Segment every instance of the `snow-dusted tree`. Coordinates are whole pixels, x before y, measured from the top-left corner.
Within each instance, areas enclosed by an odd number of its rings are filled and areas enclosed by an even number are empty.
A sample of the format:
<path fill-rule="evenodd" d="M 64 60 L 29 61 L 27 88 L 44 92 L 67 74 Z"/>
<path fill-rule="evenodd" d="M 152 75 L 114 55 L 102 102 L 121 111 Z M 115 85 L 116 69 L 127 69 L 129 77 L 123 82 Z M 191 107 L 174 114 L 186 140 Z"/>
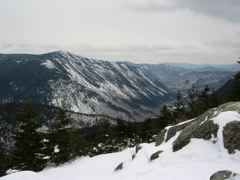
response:
<path fill-rule="evenodd" d="M 59 112 L 56 118 L 52 124 L 50 126 L 49 134 L 50 146 L 50 150 L 51 152 L 50 157 L 51 161 L 57 165 L 68 161 L 72 157 L 71 138 L 71 137 L 73 130 L 70 119 L 63 110 L 59 110 Z"/>
<path fill-rule="evenodd" d="M 168 125 L 174 123 L 175 123 L 175 118 L 172 112 L 168 107 L 167 105 L 163 105 L 162 107 L 161 105 L 160 112 L 160 117 L 159 117 L 161 120 L 162 121 L 166 124 L 164 125 Z"/>
<path fill-rule="evenodd" d="M 40 124 L 34 119 L 36 113 L 35 109 L 32 104 L 28 103 L 24 106 L 24 110 L 20 113 L 18 118 L 19 126 L 18 130 L 14 132 L 13 137 L 15 142 L 11 160 L 12 168 L 20 170 L 29 170 L 38 171 L 42 170 L 46 163 L 44 159 L 43 148 L 41 133 L 38 131 L 40 127 Z"/>
<path fill-rule="evenodd" d="M 199 91 L 196 89 L 194 85 L 192 85 L 192 88 L 188 90 L 187 104 L 189 108 L 189 111 L 190 117 L 195 117 L 197 113 L 196 104 L 198 100 Z"/>
<path fill-rule="evenodd" d="M 185 111 L 185 104 L 184 104 L 182 95 L 180 91 L 178 91 L 176 97 L 175 103 L 174 104 L 175 108 L 174 111 L 175 109 L 175 114 L 177 123 L 181 121 L 183 118 Z"/>
<path fill-rule="evenodd" d="M 0 141 L 0 176 L 6 175 L 5 174 L 6 168 L 7 168 L 6 164 L 8 164 L 6 156 L 6 154 L 3 148 L 3 145 Z"/>

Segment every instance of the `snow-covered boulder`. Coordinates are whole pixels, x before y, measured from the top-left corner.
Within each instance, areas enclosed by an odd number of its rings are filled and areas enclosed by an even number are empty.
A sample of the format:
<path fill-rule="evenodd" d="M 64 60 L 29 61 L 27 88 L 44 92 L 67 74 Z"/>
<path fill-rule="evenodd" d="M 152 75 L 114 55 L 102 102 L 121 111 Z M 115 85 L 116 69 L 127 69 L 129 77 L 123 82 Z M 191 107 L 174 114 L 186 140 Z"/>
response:
<path fill-rule="evenodd" d="M 156 146 L 160 145 L 164 141 L 166 142 L 178 132 L 182 131 L 181 132 L 177 139 L 173 143 L 173 152 L 177 151 L 181 149 L 188 144 L 189 144 L 192 138 L 197 138 L 201 139 L 208 140 L 212 139 L 214 143 L 218 138 L 218 141 L 222 141 L 223 146 L 227 149 L 229 153 L 234 153 L 234 150 L 240 150 L 240 121 L 239 117 L 240 107 L 240 102 L 234 103 L 227 103 L 222 105 L 217 108 L 214 108 L 207 111 L 205 113 L 194 119 L 172 126 L 166 128 L 160 132 L 156 139 Z M 224 138 L 221 140 L 220 138 Z"/>
<path fill-rule="evenodd" d="M 166 128 L 162 129 L 156 138 L 156 146 L 157 146 L 163 143 L 163 141 L 167 142 L 170 139 L 175 136 L 177 132 L 182 130 L 188 126 L 194 121 L 192 120 L 187 121 L 182 123 L 180 123 L 174 126 L 170 126 Z"/>

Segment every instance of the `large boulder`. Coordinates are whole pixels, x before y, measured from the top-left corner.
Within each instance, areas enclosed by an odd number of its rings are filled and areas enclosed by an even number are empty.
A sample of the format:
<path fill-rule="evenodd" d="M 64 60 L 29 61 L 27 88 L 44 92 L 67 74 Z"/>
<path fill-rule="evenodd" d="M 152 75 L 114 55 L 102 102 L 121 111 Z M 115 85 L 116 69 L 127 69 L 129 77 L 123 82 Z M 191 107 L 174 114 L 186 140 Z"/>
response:
<path fill-rule="evenodd" d="M 175 136 L 178 131 L 182 130 L 191 124 L 195 119 L 193 119 L 173 126 L 165 128 L 166 129 L 162 129 L 156 138 L 156 146 L 157 146 L 163 143 L 163 141 L 166 142 L 174 136 Z"/>
<path fill-rule="evenodd" d="M 218 116 L 220 112 L 234 111 L 240 113 L 240 102 L 231 102 L 222 105 L 217 108 L 210 109 L 200 116 L 196 118 L 193 123 L 189 124 L 190 125 L 185 128 L 184 128 L 178 137 L 173 143 L 173 151 L 177 151 L 185 146 L 190 142 L 191 138 L 200 138 L 205 140 L 209 140 L 213 137 L 217 137 L 217 133 L 219 128 L 218 124 L 215 124 L 213 121 L 214 118 Z M 240 139 L 239 130 L 240 128 L 238 124 L 240 122 L 232 122 L 224 128 L 225 134 L 223 131 L 224 137 L 224 144 L 225 148 L 231 153 L 234 153 L 234 150 L 240 149 Z"/>
<path fill-rule="evenodd" d="M 224 146 L 228 151 L 231 155 L 232 154 L 236 151 L 234 150 L 240 150 L 240 122 L 238 121 L 234 121 L 229 123 L 224 127 L 223 133 L 224 145 Z"/>
<path fill-rule="evenodd" d="M 191 138 L 202 138 L 206 140 L 210 139 L 212 136 L 217 137 L 218 125 L 214 124 L 210 119 L 212 119 L 214 116 L 215 109 L 210 109 L 212 110 L 209 110 L 197 118 L 196 119 L 195 121 L 185 128 L 182 131 L 176 140 L 174 141 L 173 146 L 173 151 L 176 151 L 184 147 L 185 146 L 190 142 Z"/>
<path fill-rule="evenodd" d="M 157 146 L 163 143 L 165 136 L 165 135 L 167 131 L 166 129 L 162 129 L 158 135 L 157 134 L 156 141 L 156 146 Z"/>
<path fill-rule="evenodd" d="M 185 146 L 191 142 L 191 138 L 198 138 L 206 140 L 210 140 L 212 138 L 217 138 L 218 134 L 219 127 L 218 123 L 214 122 L 214 118 L 218 116 L 221 112 L 234 111 L 240 114 L 240 102 L 233 102 L 227 103 L 222 105 L 217 108 L 210 109 L 198 117 L 194 119 L 178 124 L 174 126 L 163 129 L 156 138 L 156 145 L 161 145 L 164 141 L 166 142 L 174 136 L 175 136 L 177 132 L 181 132 L 172 145 L 173 151 L 177 151 L 181 149 Z M 240 121 L 233 121 L 225 125 L 223 129 L 223 140 L 224 146 L 228 151 L 229 153 L 233 153 L 237 150 L 240 150 Z"/>
<path fill-rule="evenodd" d="M 210 178 L 210 180 L 240 180 L 240 175 L 227 170 L 221 170 L 223 171 L 219 171 L 213 174 Z"/>

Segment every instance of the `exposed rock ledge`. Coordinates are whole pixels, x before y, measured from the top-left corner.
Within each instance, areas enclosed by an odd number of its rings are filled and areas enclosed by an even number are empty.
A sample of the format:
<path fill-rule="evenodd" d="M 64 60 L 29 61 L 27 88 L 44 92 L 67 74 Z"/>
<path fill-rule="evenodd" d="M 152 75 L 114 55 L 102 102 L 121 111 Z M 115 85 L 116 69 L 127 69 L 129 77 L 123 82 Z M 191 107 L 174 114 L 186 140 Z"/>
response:
<path fill-rule="evenodd" d="M 168 127 L 162 130 L 159 134 L 156 139 L 156 146 L 160 145 L 161 143 L 166 142 L 172 137 L 179 131 L 181 132 L 177 139 L 173 143 L 172 147 L 174 152 L 180 150 L 190 142 L 191 138 L 200 138 L 206 140 L 213 139 L 213 142 L 215 142 L 214 139 L 219 138 L 218 135 L 218 131 L 221 130 L 223 135 L 223 142 L 224 146 L 228 151 L 229 153 L 233 153 L 237 150 L 240 150 L 240 122 L 238 118 L 238 120 L 226 123 L 222 130 L 218 128 L 220 127 L 218 123 L 214 122 L 214 118 L 218 116 L 221 112 L 234 111 L 237 113 L 240 113 L 240 102 L 233 102 L 227 103 L 222 105 L 217 108 L 210 109 L 198 117 L 194 119 L 183 122 L 174 126 Z"/>

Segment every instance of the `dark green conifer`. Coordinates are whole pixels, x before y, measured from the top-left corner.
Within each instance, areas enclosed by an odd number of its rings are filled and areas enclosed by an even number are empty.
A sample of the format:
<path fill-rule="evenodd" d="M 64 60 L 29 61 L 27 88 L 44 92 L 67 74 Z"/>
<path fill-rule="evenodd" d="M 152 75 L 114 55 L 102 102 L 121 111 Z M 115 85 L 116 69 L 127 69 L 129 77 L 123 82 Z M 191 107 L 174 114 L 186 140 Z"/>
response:
<path fill-rule="evenodd" d="M 60 110 L 55 120 L 50 126 L 49 138 L 50 142 L 50 149 L 51 155 L 50 153 L 51 161 L 57 165 L 62 163 L 66 162 L 72 158 L 71 139 L 72 132 L 73 130 L 70 119 L 63 110 Z"/>
<path fill-rule="evenodd" d="M 177 123 L 181 122 L 184 118 L 185 110 L 185 104 L 184 104 L 182 95 L 180 91 L 178 91 L 176 97 L 175 104 L 174 102 L 175 110 L 175 115 Z"/>
<path fill-rule="evenodd" d="M 7 164 L 8 164 L 7 160 L 7 156 L 5 151 L 3 147 L 3 145 L 0 141 L 0 177 L 4 175 L 5 175 L 5 173 L 7 169 Z"/>
<path fill-rule="evenodd" d="M 14 132 L 13 137 L 15 142 L 14 147 L 12 154 L 12 160 L 11 162 L 13 167 L 12 168 L 20 170 L 29 170 L 38 171 L 42 170 L 46 163 L 44 159 L 43 148 L 41 133 L 39 132 L 40 124 L 34 119 L 36 114 L 35 108 L 34 108 L 32 104 L 28 103 L 24 106 L 24 110 L 20 113 L 18 118 L 19 126 L 18 130 Z"/>

